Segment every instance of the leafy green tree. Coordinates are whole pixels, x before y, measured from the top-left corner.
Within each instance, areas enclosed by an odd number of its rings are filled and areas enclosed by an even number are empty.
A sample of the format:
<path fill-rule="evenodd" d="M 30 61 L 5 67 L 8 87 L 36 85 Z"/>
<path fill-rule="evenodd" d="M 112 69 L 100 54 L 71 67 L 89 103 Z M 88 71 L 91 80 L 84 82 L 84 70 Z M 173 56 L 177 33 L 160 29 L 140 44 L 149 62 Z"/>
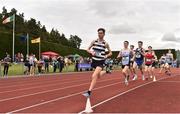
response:
<path fill-rule="evenodd" d="M 80 37 L 79 39 L 79 37 L 75 35 L 76 36 L 71 35 L 69 40 L 69 44 L 70 43 L 72 47 L 77 48 L 79 49 L 82 41 Z"/>
<path fill-rule="evenodd" d="M 13 23 L 11 22 L 6 24 L 2 24 L 2 21 L 6 18 L 13 15 L 14 13 L 16 16 L 16 21 L 15 19 L 16 25 L 15 31 L 16 35 L 20 36 L 25 35 L 28 33 L 29 33 L 30 40 L 32 38 L 41 37 L 42 42 L 43 41 L 50 42 L 56 44 L 64 45 L 66 47 L 71 48 L 75 48 L 79 49 L 82 41 L 77 35 L 71 35 L 70 38 L 67 38 L 64 33 L 60 32 L 56 29 L 52 28 L 53 29 L 49 32 L 47 31 L 46 26 L 41 23 L 42 22 L 35 20 L 37 19 L 31 18 L 28 20 L 27 21 L 24 17 L 24 13 L 20 13 L 14 8 L 11 9 L 9 13 L 6 8 L 7 7 L 3 7 L 2 9 L 2 13 L 0 13 L 0 36 L 2 33 L 6 33 L 10 35 L 9 37 L 13 36 L 9 34 L 12 34 Z M 16 42 L 14 43 L 17 43 L 16 46 L 22 46 L 17 44 L 20 43 L 24 46 L 26 46 L 22 44 L 16 37 Z M 3 47 L 4 49 L 7 47 Z M 10 47 L 12 46 L 10 45 L 9 45 Z"/>

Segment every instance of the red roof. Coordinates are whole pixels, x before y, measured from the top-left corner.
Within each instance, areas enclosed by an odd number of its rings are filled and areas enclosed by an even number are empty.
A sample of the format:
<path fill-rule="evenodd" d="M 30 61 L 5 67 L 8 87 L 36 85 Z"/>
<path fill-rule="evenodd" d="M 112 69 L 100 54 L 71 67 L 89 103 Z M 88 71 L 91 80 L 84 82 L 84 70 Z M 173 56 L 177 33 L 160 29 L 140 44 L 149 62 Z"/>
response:
<path fill-rule="evenodd" d="M 59 54 L 51 51 L 47 51 L 49 52 L 42 52 L 41 54 L 45 56 L 59 56 Z"/>

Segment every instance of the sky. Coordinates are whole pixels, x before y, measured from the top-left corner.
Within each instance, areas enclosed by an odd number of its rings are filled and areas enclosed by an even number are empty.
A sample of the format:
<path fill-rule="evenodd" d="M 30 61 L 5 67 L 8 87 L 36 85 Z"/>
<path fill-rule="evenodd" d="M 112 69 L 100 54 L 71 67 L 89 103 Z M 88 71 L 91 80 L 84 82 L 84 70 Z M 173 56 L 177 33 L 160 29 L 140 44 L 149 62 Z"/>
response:
<path fill-rule="evenodd" d="M 109 44 L 112 50 L 120 50 L 123 46 L 123 41 L 128 40 L 129 42 L 137 47 L 137 41 L 144 41 L 144 48 L 146 48 L 150 45 L 155 49 L 166 49 L 164 48 L 180 49 L 180 0 L 0 0 L 0 10 L 2 13 L 2 7 L 5 6 L 9 11 L 13 8 L 17 9 L 19 13 L 25 12 L 25 19 L 35 18 L 36 20 L 41 21 L 41 24 L 46 26 L 47 30 L 49 31 L 53 28 L 58 29 L 61 33 L 65 33 L 66 37 L 68 37 L 72 34 L 73 35 L 78 35 L 82 40 L 81 48 L 86 49 L 89 45 L 91 41 L 97 39 L 97 29 L 101 27 L 106 28 L 106 34 L 105 39 Z"/>

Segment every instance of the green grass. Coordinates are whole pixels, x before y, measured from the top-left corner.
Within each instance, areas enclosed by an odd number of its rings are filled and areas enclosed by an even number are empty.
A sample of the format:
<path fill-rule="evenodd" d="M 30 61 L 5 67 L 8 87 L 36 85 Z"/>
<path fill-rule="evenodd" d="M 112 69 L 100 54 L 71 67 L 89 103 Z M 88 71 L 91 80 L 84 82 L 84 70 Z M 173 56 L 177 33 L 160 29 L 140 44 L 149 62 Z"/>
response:
<path fill-rule="evenodd" d="M 22 64 L 13 64 L 13 65 L 9 67 L 9 71 L 8 76 L 23 75 L 24 69 L 24 65 Z M 68 71 L 65 67 L 62 72 L 74 72 L 74 65 L 70 65 L 68 69 Z M 53 73 L 53 68 L 51 65 L 49 68 L 49 73 Z M 1 71 L 0 76 L 4 75 L 3 74 L 3 66 L 1 66 Z M 36 69 L 36 75 L 38 72 L 37 67 Z M 59 71 L 59 69 L 57 69 L 56 72 L 57 74 Z"/>
<path fill-rule="evenodd" d="M 25 74 L 23 74 L 24 70 L 24 64 L 13 64 L 9 67 L 9 71 L 8 76 L 12 76 L 19 75 L 20 76 Z M 62 72 L 64 73 L 67 72 L 74 72 L 75 65 L 74 67 L 74 65 L 70 65 L 67 70 L 65 67 Z M 53 73 L 53 68 L 51 65 L 49 68 L 49 74 Z M 114 68 L 112 69 L 117 70 L 121 69 L 121 67 L 119 66 L 114 66 Z M 1 66 L 1 70 L 0 71 L 1 71 L 0 76 L 4 75 L 3 74 L 3 66 Z M 36 67 L 36 74 L 38 74 L 38 71 Z M 59 69 L 57 69 L 56 72 L 57 74 L 59 71 Z"/>

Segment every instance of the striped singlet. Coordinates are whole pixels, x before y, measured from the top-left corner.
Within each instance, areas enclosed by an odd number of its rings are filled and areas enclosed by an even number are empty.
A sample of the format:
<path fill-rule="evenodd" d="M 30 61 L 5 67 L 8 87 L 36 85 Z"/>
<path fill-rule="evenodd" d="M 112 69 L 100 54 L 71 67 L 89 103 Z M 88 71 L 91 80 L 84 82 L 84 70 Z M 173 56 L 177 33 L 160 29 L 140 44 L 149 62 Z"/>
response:
<path fill-rule="evenodd" d="M 104 39 L 103 41 L 96 40 L 95 41 L 93 44 L 93 47 L 92 48 L 95 53 L 95 55 L 91 58 L 94 60 L 98 61 L 105 60 L 105 55 L 106 45 L 105 47 L 106 43 Z"/>

